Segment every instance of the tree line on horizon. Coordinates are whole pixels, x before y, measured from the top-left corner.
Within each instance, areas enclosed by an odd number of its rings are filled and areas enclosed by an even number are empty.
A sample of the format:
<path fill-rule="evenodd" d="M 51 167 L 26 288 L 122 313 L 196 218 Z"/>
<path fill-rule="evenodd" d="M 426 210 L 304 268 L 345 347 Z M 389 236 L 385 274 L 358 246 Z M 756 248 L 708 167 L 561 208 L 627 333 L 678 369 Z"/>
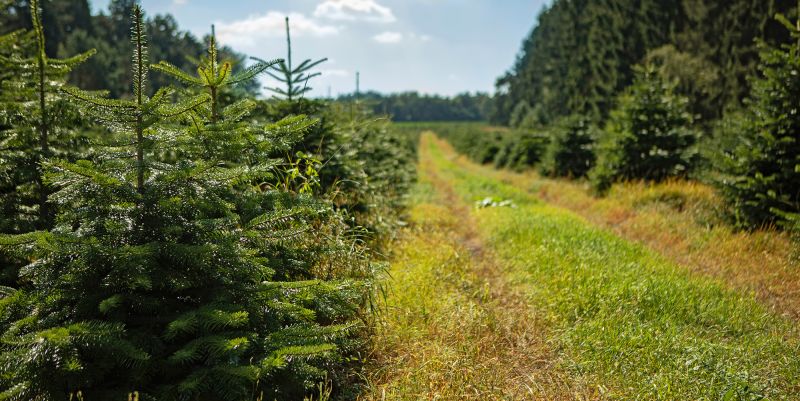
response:
<path fill-rule="evenodd" d="M 336 100 L 340 102 L 348 102 L 359 101 L 375 114 L 388 116 L 395 122 L 447 121 L 487 121 L 493 107 L 493 99 L 490 94 L 479 92 L 472 93 L 466 92 L 451 96 L 444 96 L 433 94 L 424 94 L 414 91 L 387 94 L 383 94 L 375 91 L 370 91 L 358 94 L 353 93 L 339 96 Z"/>

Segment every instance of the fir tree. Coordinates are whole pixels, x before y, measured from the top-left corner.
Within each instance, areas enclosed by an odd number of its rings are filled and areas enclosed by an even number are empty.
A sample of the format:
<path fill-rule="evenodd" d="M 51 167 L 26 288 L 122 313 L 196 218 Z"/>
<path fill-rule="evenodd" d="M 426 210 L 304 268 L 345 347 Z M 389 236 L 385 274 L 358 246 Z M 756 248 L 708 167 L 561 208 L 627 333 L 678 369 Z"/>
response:
<path fill-rule="evenodd" d="M 747 227 L 756 227 L 774 222 L 784 223 L 789 219 L 791 227 L 798 228 L 797 217 L 800 210 L 800 114 L 798 103 L 800 96 L 800 15 L 795 26 L 779 14 L 778 19 L 790 30 L 796 41 L 778 48 L 762 47 L 760 68 L 761 78 L 753 80 L 753 93 L 743 120 L 740 124 L 731 125 L 734 130 L 724 133 L 726 137 L 735 138 L 737 146 L 723 153 L 717 164 L 722 174 L 718 182 L 723 193 L 733 206 L 738 223 Z"/>
<path fill-rule="evenodd" d="M 93 50 L 64 60 L 47 57 L 45 35 L 38 1 L 30 1 L 31 32 L 14 31 L 0 37 L 0 131 L 0 204 L 0 233 L 21 233 L 39 229 L 46 229 L 52 227 L 54 212 L 47 200 L 50 189 L 44 184 L 42 164 L 49 157 L 76 159 L 85 147 L 86 138 L 76 130 L 79 120 L 76 109 L 62 99 L 58 89 L 63 86 L 70 71 L 92 55 Z M 18 269 L 24 262 L 5 252 L 0 251 L 0 284 L 16 287 L 22 285 L 18 277 Z"/>
<path fill-rule="evenodd" d="M 327 58 L 314 61 L 310 59 L 305 60 L 297 66 L 293 66 L 289 18 L 285 18 L 287 45 L 287 58 L 278 64 L 277 74 L 268 72 L 271 77 L 284 84 L 285 88 L 276 87 L 267 88 L 281 98 L 291 101 L 296 100 L 312 89 L 307 83 L 312 79 L 322 74 L 320 73 L 311 73 L 310 70 L 327 60 Z"/>
<path fill-rule="evenodd" d="M 142 10 L 134 5 L 132 13 L 132 100 L 109 99 L 76 89 L 64 90 L 114 133 L 114 140 L 91 162 L 50 161 L 49 181 L 59 190 L 50 197 L 60 210 L 53 231 L 0 237 L 0 246 L 18 251 L 32 261 L 22 272 L 32 287 L 11 292 L 0 304 L 4 333 L 0 340 L 0 384 L 4 398 L 17 400 L 66 400 L 79 392 L 87 399 L 122 399 L 134 391 L 143 399 L 242 400 L 295 398 L 324 374 L 324 363 L 339 356 L 334 340 L 346 335 L 364 294 L 361 283 L 348 280 L 323 281 L 303 262 L 304 271 L 284 265 L 286 253 L 314 252 L 314 238 L 304 236 L 326 208 L 310 200 L 246 185 L 254 174 L 245 166 L 230 168 L 217 164 L 221 157 L 206 161 L 167 158 L 159 149 L 176 145 L 189 134 L 180 128 L 190 112 L 201 114 L 211 101 L 209 94 L 191 96 L 171 105 L 172 91 L 164 88 L 147 97 L 148 61 Z"/>
<path fill-rule="evenodd" d="M 522 170 L 535 165 L 540 162 L 548 144 L 549 139 L 541 133 L 526 130 L 509 134 L 501 135 L 498 144 L 498 150 L 491 160 L 497 168 L 508 168 L 518 170 Z"/>
<path fill-rule="evenodd" d="M 593 174 L 596 187 L 601 191 L 606 190 L 616 180 L 645 180 L 660 181 L 670 177 L 685 176 L 692 166 L 695 153 L 692 147 L 696 141 L 696 134 L 690 129 L 691 117 L 687 111 L 687 99 L 676 94 L 674 90 L 676 83 L 666 81 L 651 64 L 637 68 L 637 76 L 631 87 L 620 97 L 618 106 L 612 113 L 599 149 L 598 165 Z"/>
<path fill-rule="evenodd" d="M 43 183 L 41 165 L 43 161 L 50 157 L 71 158 L 78 151 L 74 132 L 71 132 L 68 117 L 76 115 L 61 99 L 59 92 L 71 70 L 95 53 L 91 51 L 63 60 L 47 57 L 45 34 L 38 0 L 29 2 L 32 27 L 32 43 L 24 45 L 15 42 L 25 37 L 19 31 L 3 36 L 4 49 L 9 49 L 9 54 L 0 55 L 4 76 L 0 81 L 2 88 L 2 124 L 9 128 L 1 130 L 3 156 L 0 160 L 0 175 L 2 179 L 2 200 L 7 213 L 2 216 L 1 231 L 13 233 L 48 228 L 52 223 L 53 214 L 47 202 L 48 190 Z M 25 57 L 28 52 L 33 53 L 33 57 Z"/>
<path fill-rule="evenodd" d="M 572 116 L 561 121 L 551 130 L 551 139 L 540 167 L 541 173 L 548 176 L 578 178 L 585 176 L 594 165 L 596 158 L 594 151 L 594 146 L 598 136 L 597 130 L 593 124 L 584 117 L 580 116 Z"/>
<path fill-rule="evenodd" d="M 208 39 L 207 55 L 200 59 L 196 76 L 192 76 L 170 63 L 163 61 L 153 66 L 155 70 L 163 72 L 168 76 L 189 86 L 187 92 L 204 92 L 211 101 L 193 109 L 189 116 L 193 140 L 203 147 L 202 152 L 194 155 L 207 159 L 215 158 L 228 163 L 244 163 L 251 166 L 258 154 L 266 153 L 264 149 L 254 149 L 252 146 L 258 138 L 252 124 L 242 122 L 253 110 L 257 104 L 251 99 L 245 98 L 228 105 L 223 105 L 223 91 L 228 90 L 238 85 L 245 84 L 282 60 L 275 60 L 268 62 L 260 61 L 238 73 L 234 74 L 231 61 L 220 61 L 213 25 L 212 32 Z M 298 130 L 303 131 L 299 123 Z"/>

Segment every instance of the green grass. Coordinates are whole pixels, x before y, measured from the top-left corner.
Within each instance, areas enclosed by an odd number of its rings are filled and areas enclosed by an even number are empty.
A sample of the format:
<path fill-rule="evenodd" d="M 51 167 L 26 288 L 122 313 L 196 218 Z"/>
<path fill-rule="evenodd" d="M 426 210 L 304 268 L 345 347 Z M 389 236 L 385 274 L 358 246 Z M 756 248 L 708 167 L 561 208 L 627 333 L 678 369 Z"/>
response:
<path fill-rule="evenodd" d="M 482 235 L 502 260 L 515 266 L 520 279 L 528 286 L 530 303 L 545 312 L 553 328 L 552 344 L 559 349 L 561 365 L 577 379 L 593 381 L 611 399 L 711 400 L 800 399 L 800 343 L 796 324 L 772 313 L 751 295 L 729 289 L 723 283 L 693 275 L 653 251 L 596 228 L 571 212 L 545 205 L 533 196 L 499 181 L 461 168 L 451 160 L 455 156 L 440 142 L 428 137 L 422 150 L 442 176 L 449 180 L 465 201 L 472 202 L 489 196 L 513 200 L 517 208 L 502 207 L 482 209 L 474 212 Z"/>
<path fill-rule="evenodd" d="M 372 348 L 366 375 L 367 387 L 359 400 L 463 400 L 568 399 L 564 384 L 566 373 L 543 362 L 548 360 L 542 320 L 531 311 L 527 304 L 506 281 L 502 270 L 475 237 L 475 225 L 461 213 L 466 205 L 456 200 L 431 169 L 422 166 L 417 187 L 411 194 L 408 215 L 409 224 L 394 243 L 385 296 L 381 297 L 371 342 Z"/>

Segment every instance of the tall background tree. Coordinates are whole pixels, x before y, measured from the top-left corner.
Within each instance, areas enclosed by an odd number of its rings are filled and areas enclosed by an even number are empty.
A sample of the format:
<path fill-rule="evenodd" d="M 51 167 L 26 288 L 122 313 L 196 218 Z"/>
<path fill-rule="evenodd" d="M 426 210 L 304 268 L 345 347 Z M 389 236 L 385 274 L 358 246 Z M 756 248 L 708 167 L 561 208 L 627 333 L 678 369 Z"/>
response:
<path fill-rule="evenodd" d="M 670 44 L 675 50 L 669 56 L 678 54 L 693 61 L 688 67 L 709 66 L 717 75 L 711 84 L 695 87 L 677 88 L 693 102 L 703 103 L 701 111 L 705 118 L 718 118 L 726 107 L 739 105 L 749 92 L 747 77 L 755 73 L 758 56 L 756 38 L 774 45 L 787 42 L 790 36 L 773 18 L 776 12 L 794 14 L 795 0 L 668 0 L 558 0 L 541 12 L 531 33 L 524 41 L 518 57 L 510 71 L 498 80 L 498 97 L 492 119 L 496 123 L 509 124 L 514 108 L 523 101 L 529 105 L 534 120 L 545 125 L 574 112 L 604 120 L 612 108 L 615 96 L 634 81 L 632 66 L 643 61 L 648 54 Z"/>

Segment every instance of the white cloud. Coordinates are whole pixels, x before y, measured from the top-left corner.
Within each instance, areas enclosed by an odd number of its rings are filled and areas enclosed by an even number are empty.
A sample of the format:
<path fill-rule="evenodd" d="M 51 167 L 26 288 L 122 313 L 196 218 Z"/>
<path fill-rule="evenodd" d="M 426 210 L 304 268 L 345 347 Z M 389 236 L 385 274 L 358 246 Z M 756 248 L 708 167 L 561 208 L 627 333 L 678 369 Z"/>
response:
<path fill-rule="evenodd" d="M 173 0 L 173 5 L 180 6 L 184 5 L 188 3 L 188 0 Z"/>
<path fill-rule="evenodd" d="M 379 4 L 374 0 L 325 0 L 317 6 L 314 12 L 314 16 L 318 18 L 326 18 L 336 20 L 345 20 L 349 21 L 362 20 L 375 22 L 388 23 L 396 21 L 396 18 L 390 8 Z"/>
<path fill-rule="evenodd" d="M 386 31 L 374 36 L 373 35 L 373 40 L 379 43 L 388 44 L 394 44 L 402 42 L 417 42 L 426 43 L 432 40 L 432 36 L 421 34 L 417 34 L 412 32 L 408 33 L 395 32 L 391 31 Z"/>
<path fill-rule="evenodd" d="M 379 34 L 373 37 L 373 40 L 380 43 L 387 44 L 393 44 L 401 42 L 403 39 L 403 34 L 398 32 L 392 32 L 388 31 Z"/>
<path fill-rule="evenodd" d="M 266 38 L 285 37 L 285 14 L 275 11 L 270 11 L 262 15 L 251 15 L 245 19 L 231 22 L 216 22 L 216 31 L 219 41 L 224 44 L 234 46 L 254 46 L 261 40 Z M 291 33 L 293 37 L 312 36 L 318 37 L 334 35 L 340 33 L 340 28 L 335 26 L 322 24 L 315 20 L 298 13 L 289 13 Z"/>

